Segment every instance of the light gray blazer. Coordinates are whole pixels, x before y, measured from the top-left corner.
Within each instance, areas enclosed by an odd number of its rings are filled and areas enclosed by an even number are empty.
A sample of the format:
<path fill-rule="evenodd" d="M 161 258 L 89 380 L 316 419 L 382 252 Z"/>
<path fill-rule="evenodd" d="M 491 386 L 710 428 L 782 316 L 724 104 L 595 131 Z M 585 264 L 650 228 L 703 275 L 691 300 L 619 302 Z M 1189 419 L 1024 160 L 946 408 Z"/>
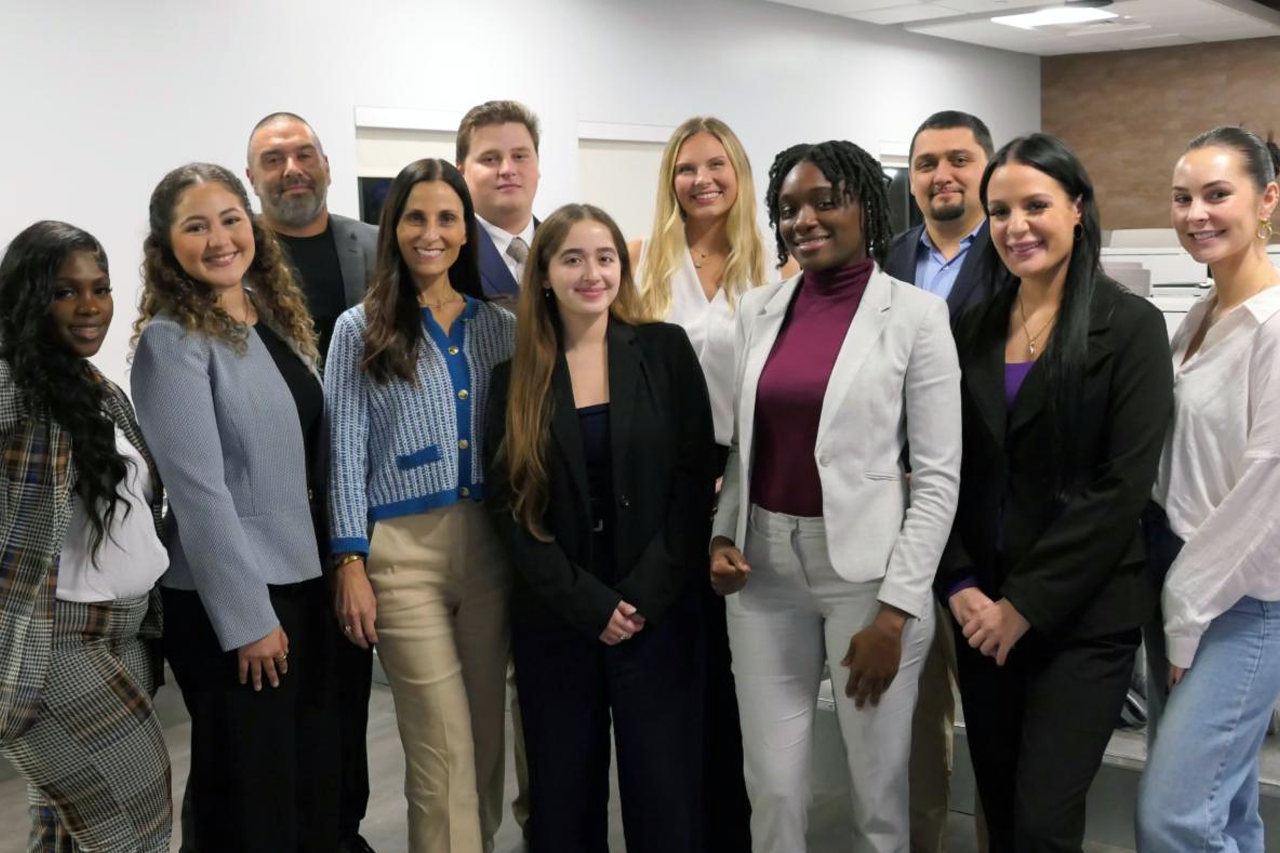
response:
<path fill-rule="evenodd" d="M 330 218 L 339 259 L 346 303 L 348 309 L 361 302 L 376 267 L 376 253 L 377 228 L 362 221 L 330 213 Z"/>
<path fill-rule="evenodd" d="M 166 486 L 170 507 L 165 533 L 171 564 L 160 584 L 170 588 L 197 591 L 223 649 L 229 651 L 264 637 L 279 624 L 269 598 L 267 586 L 297 583 L 322 574 L 308 495 L 305 449 L 294 398 L 261 339 L 251 330 L 243 356 L 225 342 L 185 330 L 178 322 L 162 314 L 151 321 L 139 339 L 131 375 L 131 390 L 140 426 Z"/>
<path fill-rule="evenodd" d="M 946 303 L 936 296 L 874 270 L 837 357 L 825 393 L 814 453 L 820 477 L 827 542 L 833 569 L 847 581 L 864 582 L 882 579 L 878 599 L 918 617 L 930 606 L 931 587 L 952 523 L 958 498 L 961 451 L 960 371 Z M 757 384 L 802 276 L 744 293 L 737 311 L 735 429 L 714 524 L 714 535 L 725 536 L 744 548 L 748 518 Z M 909 455 L 911 478 L 904 476 L 903 453 Z"/>

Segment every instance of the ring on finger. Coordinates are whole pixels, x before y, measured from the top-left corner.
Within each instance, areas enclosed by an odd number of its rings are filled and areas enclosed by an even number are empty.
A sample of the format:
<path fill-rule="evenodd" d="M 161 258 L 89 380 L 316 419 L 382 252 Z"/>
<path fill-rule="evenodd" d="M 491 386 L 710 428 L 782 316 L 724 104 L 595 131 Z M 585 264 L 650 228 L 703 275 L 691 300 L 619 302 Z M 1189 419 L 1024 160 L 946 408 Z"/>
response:
<path fill-rule="evenodd" d="M 343 628 L 344 633 L 349 634 L 353 632 L 353 626 L 350 624 L 346 624 Z"/>

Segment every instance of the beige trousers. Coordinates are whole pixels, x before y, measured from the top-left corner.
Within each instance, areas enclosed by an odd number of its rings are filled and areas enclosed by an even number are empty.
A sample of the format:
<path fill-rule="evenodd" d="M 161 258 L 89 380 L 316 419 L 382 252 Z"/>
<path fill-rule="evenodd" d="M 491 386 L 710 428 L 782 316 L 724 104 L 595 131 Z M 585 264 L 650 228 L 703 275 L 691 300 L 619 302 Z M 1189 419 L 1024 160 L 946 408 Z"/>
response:
<path fill-rule="evenodd" d="M 466 501 L 424 513 L 379 521 L 374 530 L 366 568 L 377 599 L 378 651 L 393 693 L 397 721 L 406 758 L 405 792 L 408 803 L 409 850 L 413 853 L 487 853 L 501 820 L 504 772 L 504 704 L 509 647 L 507 566 L 481 505 Z"/>

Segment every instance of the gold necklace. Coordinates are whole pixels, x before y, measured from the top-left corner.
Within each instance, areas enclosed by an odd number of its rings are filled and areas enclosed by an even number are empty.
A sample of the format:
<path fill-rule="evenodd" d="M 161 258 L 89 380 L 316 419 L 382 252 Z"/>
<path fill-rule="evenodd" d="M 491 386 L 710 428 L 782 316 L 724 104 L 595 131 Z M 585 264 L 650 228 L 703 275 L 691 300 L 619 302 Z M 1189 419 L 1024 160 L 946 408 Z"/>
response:
<path fill-rule="evenodd" d="M 1055 320 L 1059 309 L 1056 309 L 1051 316 L 1035 335 L 1030 334 L 1027 325 L 1027 319 L 1021 293 L 1018 294 L 1018 304 L 1023 330 L 1028 340 L 1028 345 L 1029 353 L 1034 357 L 1036 350 L 1036 342 Z"/>
<path fill-rule="evenodd" d="M 451 304 L 465 301 L 463 298 L 455 293 L 454 296 L 437 303 L 430 303 L 423 301 L 420 297 L 419 302 L 419 306 L 433 310 L 437 310 Z"/>
<path fill-rule="evenodd" d="M 693 257 L 693 263 L 696 269 L 702 269 L 705 262 L 709 254 L 700 250 L 691 249 L 691 252 L 701 257 Z"/>

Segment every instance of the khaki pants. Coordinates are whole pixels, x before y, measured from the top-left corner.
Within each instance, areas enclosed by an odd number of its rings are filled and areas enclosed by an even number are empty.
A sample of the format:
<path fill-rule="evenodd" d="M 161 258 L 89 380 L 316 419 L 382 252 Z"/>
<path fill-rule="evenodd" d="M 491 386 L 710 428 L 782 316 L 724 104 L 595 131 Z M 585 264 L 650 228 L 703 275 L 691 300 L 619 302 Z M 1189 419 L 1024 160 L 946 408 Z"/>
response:
<path fill-rule="evenodd" d="M 481 505 L 467 501 L 424 513 L 379 521 L 374 529 L 367 569 L 377 600 L 378 653 L 391 685 L 406 763 L 405 791 L 408 804 L 409 848 L 412 853 L 479 853 L 490 850 L 502 815 L 505 677 L 509 651 L 508 578 L 504 557 Z"/>

